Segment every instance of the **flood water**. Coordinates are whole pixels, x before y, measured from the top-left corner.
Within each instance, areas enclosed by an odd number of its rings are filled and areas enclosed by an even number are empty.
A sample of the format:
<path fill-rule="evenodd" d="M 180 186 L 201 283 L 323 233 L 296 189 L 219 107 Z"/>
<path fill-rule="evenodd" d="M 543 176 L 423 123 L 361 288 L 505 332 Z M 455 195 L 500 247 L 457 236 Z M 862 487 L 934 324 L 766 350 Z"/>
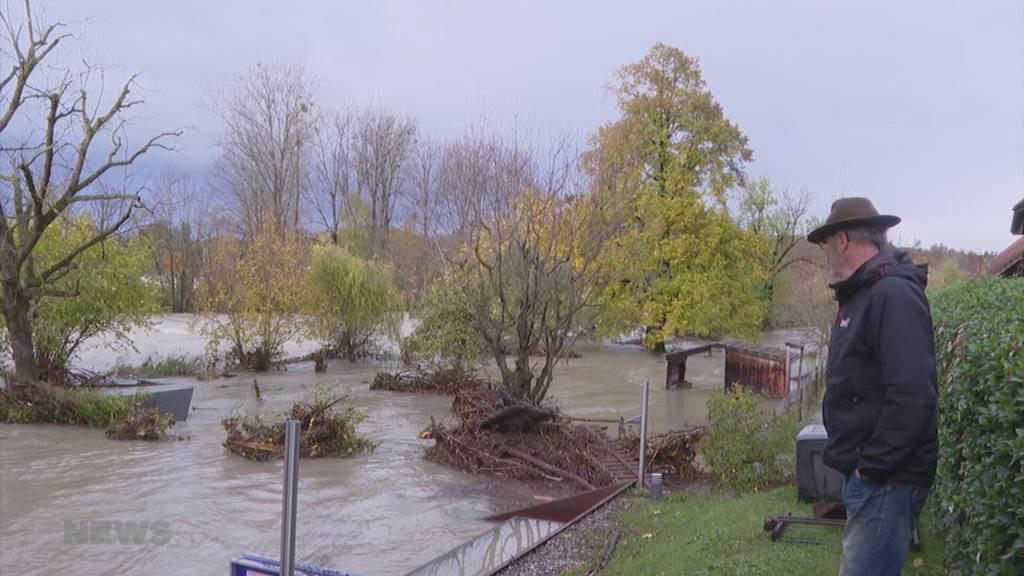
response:
<path fill-rule="evenodd" d="M 187 378 L 166 381 L 194 383 L 193 412 L 174 429 L 187 440 L 152 443 L 108 441 L 100 430 L 50 425 L 0 425 L 0 574 L 225 574 L 231 557 L 247 552 L 278 556 L 282 481 L 282 462 L 254 463 L 224 451 L 221 419 L 233 413 L 278 413 L 319 384 L 337 386 L 368 416 L 358 430 L 380 444 L 374 452 L 349 458 L 301 460 L 296 560 L 364 574 L 402 574 L 493 526 L 479 518 L 510 508 L 512 500 L 529 500 L 528 490 L 518 483 L 460 473 L 422 459 L 422 450 L 429 442 L 416 437 L 433 416 L 442 421 L 450 405 L 449 397 L 369 391 L 369 383 L 378 370 L 395 368 L 390 364 L 351 364 L 339 362 L 317 375 L 309 364 L 293 365 L 286 371 L 199 382 Z M 576 348 L 584 357 L 559 366 L 549 395 L 565 412 L 584 418 L 629 418 L 639 414 L 641 383 L 651 381 L 650 420 L 654 432 L 703 423 L 706 398 L 723 385 L 722 355 L 691 357 L 687 374 L 694 389 L 664 391 L 665 365 L 663 358 L 634 347 L 584 343 Z M 191 333 L 187 317 L 162 317 L 153 332 L 135 337 L 137 351 L 116 353 L 95 346 L 82 356 L 80 367 L 105 369 L 120 360 L 136 364 L 149 355 L 200 354 L 204 340 Z M 258 380 L 264 400 L 254 400 L 252 379 Z M 301 342 L 288 352 L 302 352 Z"/>

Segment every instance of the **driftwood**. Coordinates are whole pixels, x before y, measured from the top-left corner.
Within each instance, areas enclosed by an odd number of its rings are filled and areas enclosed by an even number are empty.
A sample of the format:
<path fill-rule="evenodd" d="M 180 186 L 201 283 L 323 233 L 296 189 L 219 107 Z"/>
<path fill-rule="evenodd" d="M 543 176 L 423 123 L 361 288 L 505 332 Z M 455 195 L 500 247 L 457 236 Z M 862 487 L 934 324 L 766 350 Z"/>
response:
<path fill-rule="evenodd" d="M 317 363 L 322 362 L 327 358 L 337 358 L 338 354 L 329 350 L 321 349 L 316 351 L 301 355 L 284 358 L 273 362 L 272 366 L 276 369 L 292 364 L 307 362 L 312 362 Z"/>
<path fill-rule="evenodd" d="M 490 473 L 526 480 L 552 479 L 571 482 L 585 489 L 608 485 L 616 481 L 608 463 L 613 459 L 607 454 L 617 449 L 604 435 L 574 424 L 554 407 L 536 405 L 526 400 L 515 398 L 499 390 L 485 388 L 457 393 L 450 410 L 454 424 L 447 428 L 432 420 L 430 427 L 421 437 L 433 437 L 436 443 L 427 449 L 428 459 L 471 473 Z"/>
<path fill-rule="evenodd" d="M 476 454 L 485 459 L 494 461 L 504 465 L 507 470 L 508 466 L 523 468 L 522 464 L 515 461 L 500 457 L 475 447 L 465 442 L 461 441 L 453 435 L 446 433 L 442 427 L 437 426 L 434 417 L 431 415 L 431 429 L 432 437 L 439 443 L 446 442 L 457 445 L 462 448 Z M 550 478 L 554 480 L 559 478 Z"/>
<path fill-rule="evenodd" d="M 660 472 L 683 477 L 693 472 L 692 464 L 697 452 L 697 444 L 706 432 L 706 428 L 702 426 L 693 426 L 682 430 L 672 431 L 657 435 L 648 438 L 646 466 L 645 473 Z M 619 445 L 632 457 L 637 457 L 639 453 L 639 439 L 634 436 L 618 440 Z"/>
<path fill-rule="evenodd" d="M 602 462 L 588 453 L 584 453 L 583 455 L 587 460 L 591 467 L 596 468 L 602 472 L 600 473 L 610 478 L 614 478 L 607 466 Z M 588 427 L 584 426 L 584 434 L 585 434 L 593 438 L 598 442 L 606 442 L 594 430 Z M 559 433 L 563 436 L 569 436 L 563 428 L 559 428 Z"/>
<path fill-rule="evenodd" d="M 478 389 L 487 386 L 485 382 L 474 374 L 459 368 L 437 368 L 433 370 L 425 370 L 403 371 L 392 373 L 383 371 L 377 373 L 370 387 L 371 390 L 381 390 L 403 392 L 446 394 L 455 394 L 461 391 Z"/>
<path fill-rule="evenodd" d="M 228 440 L 225 442 L 235 448 L 241 448 L 251 450 L 262 451 L 278 455 L 282 453 L 284 447 L 277 445 L 268 443 L 252 441 Z"/>
<path fill-rule="evenodd" d="M 506 447 L 505 450 L 508 454 L 525 461 L 539 468 L 548 472 L 571 480 L 575 482 L 585 489 L 590 490 L 596 489 L 593 485 L 577 475 L 542 461 L 514 448 Z"/>

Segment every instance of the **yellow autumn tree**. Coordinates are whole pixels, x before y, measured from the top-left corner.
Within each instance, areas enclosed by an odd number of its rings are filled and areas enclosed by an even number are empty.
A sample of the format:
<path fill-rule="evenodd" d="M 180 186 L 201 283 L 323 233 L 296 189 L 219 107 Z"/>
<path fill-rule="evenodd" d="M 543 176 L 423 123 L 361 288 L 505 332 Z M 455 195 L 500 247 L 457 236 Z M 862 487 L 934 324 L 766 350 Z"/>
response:
<path fill-rule="evenodd" d="M 229 360 L 249 369 L 261 371 L 269 369 L 283 355 L 285 343 L 301 334 L 304 329 L 303 314 L 309 310 L 311 297 L 308 251 L 296 235 L 283 235 L 267 224 L 249 243 L 232 237 L 221 237 L 211 242 L 202 279 L 197 292 L 197 308 L 204 313 L 200 323 L 200 331 L 208 338 L 211 349 L 226 351 Z"/>
<path fill-rule="evenodd" d="M 623 213 L 625 226 L 600 257 L 604 288 L 597 322 L 602 332 L 614 335 L 642 329 L 646 346 L 662 349 L 666 338 L 678 333 L 750 336 L 758 330 L 765 311 L 759 291 L 765 280 L 761 254 L 767 247 L 763 238 L 741 229 L 730 217 L 727 207 L 729 192 L 744 181 L 743 167 L 753 156 L 739 127 L 729 121 L 705 84 L 696 60 L 669 46 L 657 43 L 642 60 L 619 69 L 616 90 L 621 118 L 600 128 L 586 156 L 586 166 L 610 205 Z"/>

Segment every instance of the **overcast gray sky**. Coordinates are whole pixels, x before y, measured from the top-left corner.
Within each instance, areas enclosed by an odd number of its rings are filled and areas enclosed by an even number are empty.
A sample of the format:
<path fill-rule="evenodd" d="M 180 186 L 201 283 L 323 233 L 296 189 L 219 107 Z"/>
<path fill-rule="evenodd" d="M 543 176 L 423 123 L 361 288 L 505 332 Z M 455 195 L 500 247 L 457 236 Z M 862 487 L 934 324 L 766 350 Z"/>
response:
<path fill-rule="evenodd" d="M 905 218 L 893 233 L 898 242 L 942 243 L 956 248 L 997 251 L 1009 244 L 1010 207 L 1024 197 L 1024 3 L 1020 1 L 719 1 L 715 2 L 475 1 L 340 2 L 51 0 L 43 4 L 50 20 L 72 21 L 78 38 L 68 52 L 111 67 L 111 75 L 140 72 L 149 108 L 136 130 L 186 127 L 175 161 L 200 170 L 212 162 L 220 123 L 203 105 L 211 90 L 229 87 L 233 77 L 260 61 L 302 61 L 316 77 L 321 102 L 334 107 L 373 101 L 418 118 L 423 132 L 439 137 L 457 136 L 469 123 L 522 124 L 535 130 L 586 135 L 616 116 L 614 101 L 606 90 L 617 67 L 641 58 L 653 42 L 664 42 L 700 59 L 706 80 L 727 114 L 748 136 L 756 157 L 748 173 L 814 196 L 814 211 L 824 216 L 832 199 L 842 195 L 869 195 L 880 210 Z"/>

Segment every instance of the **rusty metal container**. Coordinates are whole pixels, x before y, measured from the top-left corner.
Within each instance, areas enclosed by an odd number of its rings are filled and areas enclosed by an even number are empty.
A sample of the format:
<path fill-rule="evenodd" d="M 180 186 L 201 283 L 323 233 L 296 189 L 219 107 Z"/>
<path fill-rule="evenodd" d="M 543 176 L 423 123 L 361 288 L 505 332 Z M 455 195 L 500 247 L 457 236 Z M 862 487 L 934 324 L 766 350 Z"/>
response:
<path fill-rule="evenodd" d="M 784 352 L 765 347 L 736 342 L 730 342 L 725 345 L 726 350 L 725 369 L 725 389 L 737 384 L 757 393 L 774 398 L 783 398 L 787 392 L 786 381 L 785 358 Z"/>

